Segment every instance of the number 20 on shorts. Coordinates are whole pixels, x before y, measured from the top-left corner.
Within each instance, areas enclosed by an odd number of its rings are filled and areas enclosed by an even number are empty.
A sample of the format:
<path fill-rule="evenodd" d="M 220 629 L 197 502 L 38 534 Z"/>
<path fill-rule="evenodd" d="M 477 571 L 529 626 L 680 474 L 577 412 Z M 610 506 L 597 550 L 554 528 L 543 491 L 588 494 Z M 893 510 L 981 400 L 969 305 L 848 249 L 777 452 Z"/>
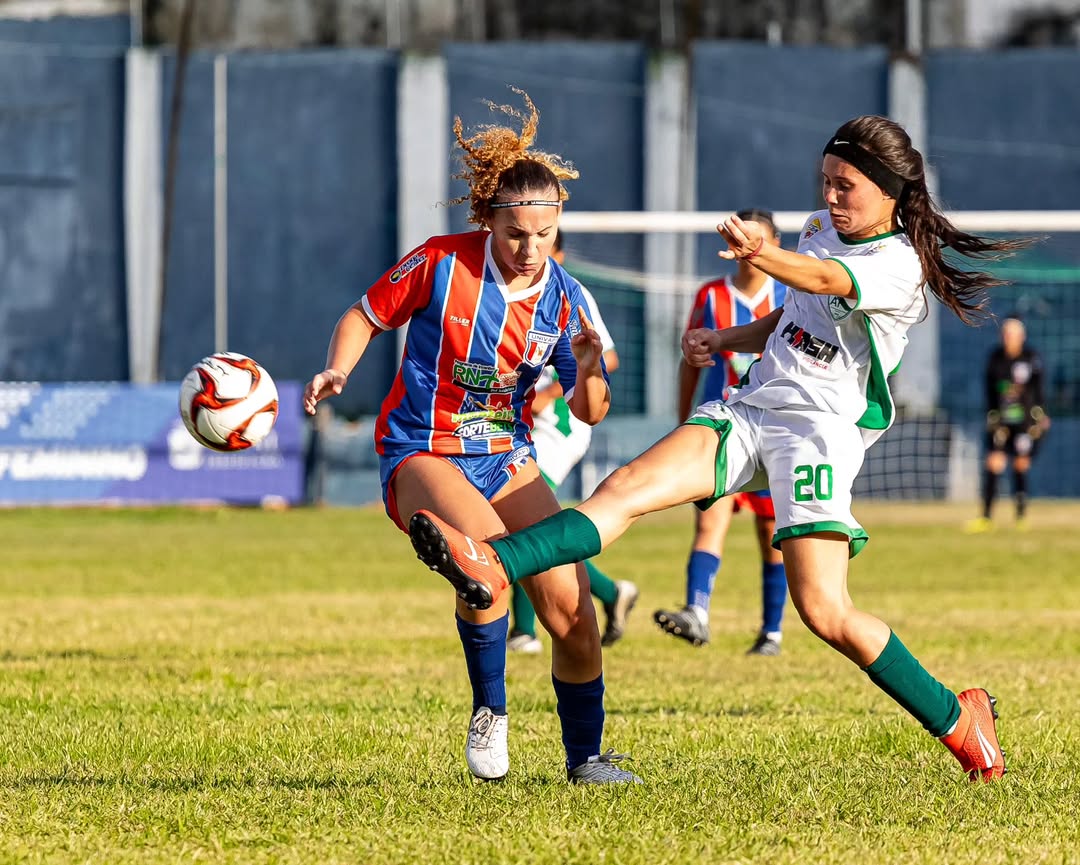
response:
<path fill-rule="evenodd" d="M 833 492 L 833 467 L 829 464 L 821 464 L 816 466 L 806 465 L 797 466 L 794 471 L 794 498 L 796 502 L 823 501 L 831 500 Z"/>

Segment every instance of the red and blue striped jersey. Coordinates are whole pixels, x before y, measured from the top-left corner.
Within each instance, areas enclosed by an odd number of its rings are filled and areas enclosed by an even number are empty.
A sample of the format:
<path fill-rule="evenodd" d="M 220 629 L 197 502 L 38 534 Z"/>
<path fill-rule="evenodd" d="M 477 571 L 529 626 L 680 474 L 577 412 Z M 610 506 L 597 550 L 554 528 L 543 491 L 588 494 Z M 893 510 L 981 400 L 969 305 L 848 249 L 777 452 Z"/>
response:
<path fill-rule="evenodd" d="M 765 283 L 753 297 L 747 297 L 735 288 L 728 276 L 707 283 L 700 288 L 695 298 L 686 329 L 702 328 L 719 329 L 750 323 L 767 315 L 784 304 L 787 287 L 768 277 Z M 738 383 L 754 361 L 759 355 L 751 353 L 721 352 L 714 356 L 715 366 L 706 368 L 706 376 L 701 403 L 722 399 L 728 388 Z"/>
<path fill-rule="evenodd" d="M 580 329 L 578 307 L 586 304 L 579 283 L 550 258 L 538 282 L 533 287 L 510 293 L 492 256 L 489 231 L 479 231 L 431 238 L 382 276 L 361 299 L 362 309 L 374 324 L 387 331 L 409 323 L 400 368 L 376 422 L 375 441 L 379 455 L 393 456 L 416 452 L 447 454 L 488 454 L 505 452 L 530 442 L 534 385 L 546 365 L 553 365 L 568 395 L 574 389 L 577 367 L 569 341 Z"/>

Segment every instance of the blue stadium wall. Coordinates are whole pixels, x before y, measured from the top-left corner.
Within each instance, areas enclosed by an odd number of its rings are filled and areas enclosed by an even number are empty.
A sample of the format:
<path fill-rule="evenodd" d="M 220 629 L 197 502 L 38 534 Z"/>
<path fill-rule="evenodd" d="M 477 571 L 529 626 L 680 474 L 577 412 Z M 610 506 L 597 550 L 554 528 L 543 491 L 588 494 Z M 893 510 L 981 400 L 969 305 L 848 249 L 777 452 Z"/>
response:
<path fill-rule="evenodd" d="M 125 379 L 128 373 L 122 195 L 124 55 L 128 42 L 127 17 L 120 16 L 103 19 L 60 18 L 49 21 L 0 21 L 0 251 L 0 380 L 75 381 Z"/>
<path fill-rule="evenodd" d="M 237 54 L 228 57 L 228 224 L 229 346 L 261 360 L 276 378 L 305 380 L 324 366 L 328 338 L 337 319 L 397 257 L 396 111 L 398 57 L 389 51 L 361 51 Z M 190 60 L 184 87 L 162 345 L 163 377 L 177 379 L 199 358 L 213 350 L 213 183 L 213 56 L 198 54 Z M 375 339 L 336 408 L 350 415 L 376 412 L 396 369 L 396 347 L 392 338 Z M 168 61 L 163 71 L 163 137 L 167 136 L 169 111 L 175 79 L 175 61 Z"/>
<path fill-rule="evenodd" d="M 397 53 L 364 51 L 232 54 L 229 58 L 229 222 L 230 345 L 266 360 L 280 378 L 305 378 L 322 364 L 326 339 L 337 317 L 397 257 Z M 0 379 L 57 381 L 125 379 L 128 371 L 123 216 L 124 53 L 128 44 L 128 19 L 116 18 L 0 22 L 0 142 L 6 158 L 0 186 Z M 697 203 L 702 210 L 737 203 L 808 211 L 820 203 L 817 170 L 821 142 L 851 114 L 886 111 L 887 57 L 878 49 L 783 48 L 746 43 L 699 43 L 691 56 L 691 83 L 697 134 Z M 929 154 L 944 202 L 951 208 L 1075 207 L 1080 197 L 1080 57 L 1073 50 L 993 53 L 950 51 L 927 56 Z M 525 43 L 445 46 L 450 108 L 470 125 L 492 119 L 481 99 L 514 103 L 511 84 L 528 89 L 542 110 L 539 144 L 573 159 L 583 177 L 571 185 L 571 208 L 639 210 L 644 204 L 643 154 L 648 53 L 639 44 Z M 182 123 L 163 344 L 164 376 L 176 378 L 212 346 L 213 183 L 212 57 L 197 53 L 189 66 Z M 1072 363 L 1080 330 L 1075 285 L 1041 275 L 1057 265 L 1076 266 L 1080 237 L 1041 243 L 1020 258 L 1017 286 L 996 293 L 994 311 L 1025 311 L 1033 343 L 1046 355 L 1055 424 L 1036 469 L 1035 487 L 1047 493 L 1075 495 L 1072 478 L 1052 467 L 1066 463 L 1068 442 L 1075 440 L 1080 374 Z M 941 329 L 943 408 L 959 421 L 977 426 L 981 415 L 981 364 L 996 335 L 992 327 L 968 329 L 944 314 Z M 377 340 L 340 408 L 349 415 L 373 413 L 390 384 L 397 356 L 393 339 Z M 591 261 L 641 267 L 640 238 L 569 237 L 567 246 Z M 612 331 L 624 346 L 644 343 L 644 308 L 614 301 L 616 288 L 598 284 L 600 303 L 613 308 Z M 615 383 L 620 408 L 639 409 L 644 359 L 627 363 Z M 175 73 L 173 60 L 165 57 L 162 100 L 164 130 Z M 715 272 L 715 244 L 699 244 L 698 269 Z M 451 230 L 464 228 L 464 207 L 450 211 Z M 751 88 L 753 101 L 734 95 Z M 446 199 L 462 191 L 452 183 Z"/>

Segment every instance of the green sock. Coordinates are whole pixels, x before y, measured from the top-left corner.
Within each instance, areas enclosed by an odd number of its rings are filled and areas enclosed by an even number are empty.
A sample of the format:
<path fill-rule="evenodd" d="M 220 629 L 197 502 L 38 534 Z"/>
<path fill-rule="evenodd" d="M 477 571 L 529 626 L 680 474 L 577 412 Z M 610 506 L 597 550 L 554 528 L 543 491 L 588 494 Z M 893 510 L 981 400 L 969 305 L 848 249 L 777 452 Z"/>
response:
<path fill-rule="evenodd" d="M 513 585 L 512 590 L 511 604 L 513 620 L 512 631 L 527 634 L 532 637 L 536 637 L 536 617 L 534 608 L 524 589 L 519 585 Z"/>
<path fill-rule="evenodd" d="M 618 586 L 613 580 L 601 571 L 590 561 L 586 561 L 585 565 L 589 580 L 590 593 L 606 605 L 611 605 L 616 602 L 618 595 Z"/>
<path fill-rule="evenodd" d="M 558 565 L 582 561 L 598 554 L 602 547 L 600 536 L 595 526 L 588 517 L 574 509 L 566 509 L 529 527 L 500 539 L 491 542 L 503 565 L 511 582 L 545 571 Z"/>
<path fill-rule="evenodd" d="M 921 723 L 933 737 L 939 738 L 947 733 L 956 723 L 961 712 L 956 695 L 931 676 L 911 654 L 895 634 L 891 633 L 888 643 L 878 658 L 864 670 L 873 682 Z"/>

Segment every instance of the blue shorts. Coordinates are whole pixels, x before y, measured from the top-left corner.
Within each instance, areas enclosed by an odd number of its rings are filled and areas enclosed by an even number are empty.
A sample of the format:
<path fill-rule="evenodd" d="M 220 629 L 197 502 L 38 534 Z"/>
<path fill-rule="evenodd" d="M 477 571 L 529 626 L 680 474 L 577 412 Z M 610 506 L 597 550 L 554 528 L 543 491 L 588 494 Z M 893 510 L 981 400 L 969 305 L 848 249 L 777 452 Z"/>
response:
<path fill-rule="evenodd" d="M 530 458 L 536 460 L 535 447 L 530 443 L 499 454 L 446 455 L 420 451 L 389 457 L 380 457 L 380 478 L 384 505 L 387 515 L 404 531 L 408 532 L 398 513 L 391 485 L 395 474 L 407 460 L 417 456 L 433 456 L 446 460 L 458 469 L 467 480 L 489 501 L 524 467 Z"/>

